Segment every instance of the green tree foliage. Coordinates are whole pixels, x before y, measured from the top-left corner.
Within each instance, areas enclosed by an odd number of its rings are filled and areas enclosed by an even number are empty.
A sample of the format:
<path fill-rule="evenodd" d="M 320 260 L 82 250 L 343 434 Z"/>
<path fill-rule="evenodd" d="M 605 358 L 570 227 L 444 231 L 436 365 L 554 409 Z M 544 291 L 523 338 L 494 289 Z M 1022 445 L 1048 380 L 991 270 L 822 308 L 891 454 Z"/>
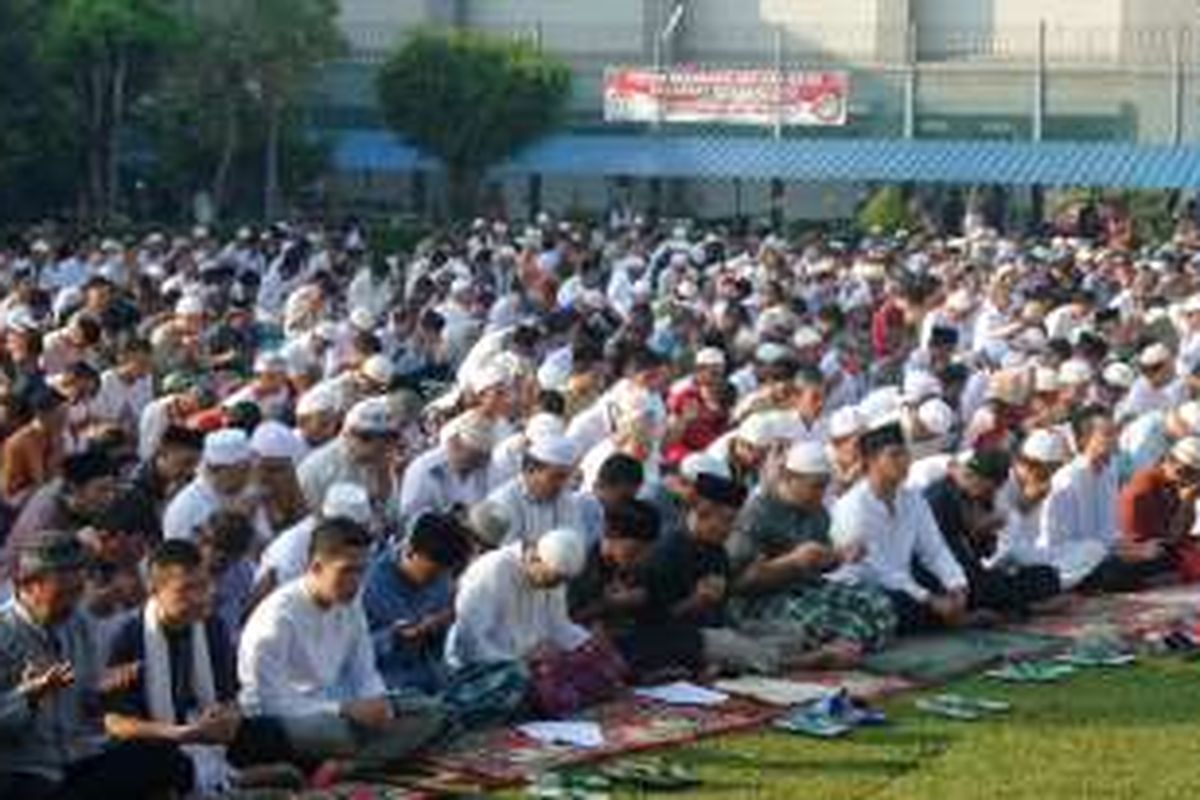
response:
<path fill-rule="evenodd" d="M 389 57 L 378 78 L 378 90 L 383 113 L 390 126 L 417 146 L 442 159 L 449 179 L 451 214 L 462 217 L 472 212 L 483 171 L 549 132 L 561 119 L 570 91 L 571 71 L 561 60 L 544 55 L 531 43 L 490 38 L 473 32 L 428 29 L 417 32 Z"/>
<path fill-rule="evenodd" d="M 897 186 L 887 186 L 876 191 L 859 212 L 858 217 L 859 227 L 864 231 L 878 230 L 889 235 L 899 230 L 913 230 L 917 220 L 901 187 Z"/>

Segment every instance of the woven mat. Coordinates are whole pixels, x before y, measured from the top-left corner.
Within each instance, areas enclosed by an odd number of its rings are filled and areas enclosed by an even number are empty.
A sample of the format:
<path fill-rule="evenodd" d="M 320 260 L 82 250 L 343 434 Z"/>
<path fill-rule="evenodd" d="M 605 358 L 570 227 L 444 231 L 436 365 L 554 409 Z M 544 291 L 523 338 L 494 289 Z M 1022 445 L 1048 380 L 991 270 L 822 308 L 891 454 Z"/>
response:
<path fill-rule="evenodd" d="M 913 637 L 901 641 L 884 651 L 868 657 L 864 666 L 870 672 L 887 675 L 897 675 L 920 684 L 938 684 L 983 668 L 1005 659 L 1040 656 L 1065 649 L 1070 643 L 1064 638 L 1039 634 L 998 630 L 961 630 L 951 633 Z"/>

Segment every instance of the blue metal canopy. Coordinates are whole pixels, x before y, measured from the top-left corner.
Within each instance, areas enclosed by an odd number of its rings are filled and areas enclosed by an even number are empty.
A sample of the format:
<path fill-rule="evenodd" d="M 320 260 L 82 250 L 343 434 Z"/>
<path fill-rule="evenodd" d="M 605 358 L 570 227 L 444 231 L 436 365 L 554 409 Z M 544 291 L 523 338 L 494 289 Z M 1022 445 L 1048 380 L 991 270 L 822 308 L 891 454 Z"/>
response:
<path fill-rule="evenodd" d="M 1200 187 L 1200 147 L 1074 142 L 1022 143 L 960 140 L 812 139 L 680 135 L 562 134 L 546 138 L 495 170 L 496 175 L 540 173 L 545 175 L 731 179 L 830 182 L 897 182 L 1120 187 L 1156 189 Z M 399 172 L 437 168 L 437 162 L 384 131 L 354 131 L 340 135 L 334 150 L 335 165 L 342 171 Z"/>

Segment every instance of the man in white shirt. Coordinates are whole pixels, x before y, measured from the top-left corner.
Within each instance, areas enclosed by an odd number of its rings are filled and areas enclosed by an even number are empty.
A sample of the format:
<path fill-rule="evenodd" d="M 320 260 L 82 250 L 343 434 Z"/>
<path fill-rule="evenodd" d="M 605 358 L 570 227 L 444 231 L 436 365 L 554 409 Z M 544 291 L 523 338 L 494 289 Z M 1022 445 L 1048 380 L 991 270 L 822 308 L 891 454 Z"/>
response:
<path fill-rule="evenodd" d="M 900 634 L 963 622 L 967 603 L 967 577 L 944 540 L 924 496 L 904 485 L 911 460 L 899 422 L 888 422 L 865 432 L 861 440 L 866 475 L 834 506 L 830 535 L 835 547 L 841 550 L 846 564 L 830 576 L 832 580 L 873 585 L 887 592 L 897 613 Z M 938 592 L 920 585 L 913 573 L 914 557 L 940 585 Z"/>
<path fill-rule="evenodd" d="M 309 565 L 303 577 L 278 589 L 255 610 L 244 628 L 238 655 L 239 705 L 249 717 L 268 717 L 278 720 L 292 750 L 303 759 L 353 758 L 357 764 L 377 767 L 394 763 L 433 738 L 442 729 L 443 715 L 435 703 L 406 703 L 403 710 L 389 695 L 376 667 L 368 626 L 357 596 L 368 560 L 371 538 L 364 528 L 348 519 L 325 520 L 314 530 Z"/>
<path fill-rule="evenodd" d="M 447 512 L 457 507 L 467 508 L 484 499 L 493 486 L 490 465 L 494 425 L 477 411 L 470 411 L 457 417 L 442 428 L 439 445 L 421 454 L 407 466 L 401 486 L 400 511 L 402 519 L 412 520 L 425 511 Z"/>
<path fill-rule="evenodd" d="M 239 429 L 224 429 L 208 434 L 205 439 L 199 474 L 172 499 L 166 507 L 163 517 L 163 538 L 168 539 L 183 539 L 196 541 L 202 528 L 212 514 L 220 510 L 237 511 L 252 520 L 260 538 L 265 542 L 271 538 L 271 529 L 264 510 L 254 490 L 252 480 L 253 455 L 246 433 Z"/>
<path fill-rule="evenodd" d="M 103 372 L 101 376 L 99 393 L 91 404 L 95 418 L 115 424 L 132 433 L 137 431 L 142 412 L 154 399 L 152 352 L 147 341 L 134 339 L 124 344 L 121 349 L 117 365 Z"/>
<path fill-rule="evenodd" d="M 520 541 L 531 543 L 550 530 L 567 527 L 576 530 L 584 529 L 584 514 L 582 502 L 569 485 L 575 470 L 576 450 L 571 441 L 562 435 L 548 435 L 532 441 L 523 459 L 522 470 L 519 475 L 496 489 L 485 500 L 509 523 L 503 544 Z"/>

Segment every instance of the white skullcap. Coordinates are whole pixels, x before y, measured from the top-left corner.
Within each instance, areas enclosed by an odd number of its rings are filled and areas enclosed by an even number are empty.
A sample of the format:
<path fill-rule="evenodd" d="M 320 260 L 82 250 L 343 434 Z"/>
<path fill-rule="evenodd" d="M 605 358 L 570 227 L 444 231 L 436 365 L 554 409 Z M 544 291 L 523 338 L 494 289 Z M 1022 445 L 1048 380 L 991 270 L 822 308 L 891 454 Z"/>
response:
<path fill-rule="evenodd" d="M 561 435 L 548 434 L 531 439 L 528 454 L 537 461 L 555 466 L 568 467 L 574 466 L 577 456 L 577 451 L 573 442 L 565 436 Z"/>
<path fill-rule="evenodd" d="M 190 316 L 203 314 L 205 310 L 204 302 L 199 296 L 192 294 L 186 294 L 180 298 L 176 303 L 174 313 L 178 315 L 185 315 Z"/>
<path fill-rule="evenodd" d="M 265 352 L 259 354 L 255 360 L 254 367 L 255 374 L 272 373 L 286 373 L 288 366 L 288 362 L 285 356 L 278 352 Z"/>
<path fill-rule="evenodd" d="M 1127 364 L 1123 362 L 1113 362 L 1105 367 L 1102 374 L 1103 381 L 1111 386 L 1128 390 L 1135 382 L 1137 377 L 1135 371 Z"/>
<path fill-rule="evenodd" d="M 1056 392 L 1060 389 L 1060 385 L 1058 371 L 1050 368 L 1039 367 L 1034 370 L 1034 390 L 1038 393 L 1043 393 Z"/>
<path fill-rule="evenodd" d="M 800 350 L 818 346 L 822 343 L 822 337 L 819 331 L 815 328 L 811 326 L 802 326 L 795 331 L 792 340 L 793 347 Z"/>
<path fill-rule="evenodd" d="M 339 399 L 335 391 L 325 385 L 318 384 L 305 392 L 298 400 L 295 411 L 297 416 L 304 416 L 317 413 L 331 413 L 339 410 Z"/>
<path fill-rule="evenodd" d="M 564 434 L 567 425 L 560 416 L 546 412 L 535 413 L 527 422 L 524 431 L 526 436 L 531 439 L 547 436 L 560 436 Z"/>
<path fill-rule="evenodd" d="M 227 428 L 210 433 L 205 437 L 202 455 L 202 461 L 205 466 L 214 467 L 221 467 L 241 464 L 249 461 L 252 456 L 248 438 L 244 431 L 234 428 Z"/>
<path fill-rule="evenodd" d="M 962 289 L 958 289 L 951 293 L 946 301 L 946 305 L 949 310 L 955 311 L 960 313 L 969 311 L 974 307 L 974 302 L 969 291 Z"/>
<path fill-rule="evenodd" d="M 895 414 L 900 408 L 902 401 L 902 395 L 899 387 L 892 385 L 886 385 L 878 388 L 869 393 L 857 406 L 864 422 L 864 426 L 869 426 L 875 419 Z"/>
<path fill-rule="evenodd" d="M 1093 372 L 1091 367 L 1087 362 L 1080 359 L 1069 359 L 1059 367 L 1059 382 L 1065 386 L 1076 386 L 1088 383 L 1093 379 Z"/>
<path fill-rule="evenodd" d="M 917 411 L 917 418 L 925 429 L 933 436 L 944 436 L 954 427 L 955 415 L 951 407 L 943 400 L 939 398 L 932 398 L 921 404 Z"/>
<path fill-rule="evenodd" d="M 372 331 L 376 326 L 376 320 L 374 314 L 369 310 L 363 307 L 359 307 L 352 310 L 349 316 L 349 320 L 352 326 L 361 331 Z"/>
<path fill-rule="evenodd" d="M 459 415 L 444 425 L 439 434 L 440 441 L 444 444 L 452 438 L 456 439 L 462 444 L 474 450 L 484 453 L 489 452 L 493 448 L 495 427 L 491 421 L 478 411 L 469 411 Z"/>
<path fill-rule="evenodd" d="M 1139 364 L 1143 367 L 1153 367 L 1161 365 L 1171 360 L 1172 356 L 1170 349 L 1164 344 L 1156 342 L 1146 347 L 1140 351 L 1138 359 Z"/>
<path fill-rule="evenodd" d="M 941 395 L 943 391 L 942 383 L 932 374 L 923 370 L 916 370 L 905 373 L 902 392 L 905 401 L 915 403 L 920 402 L 930 397 L 936 397 Z"/>
<path fill-rule="evenodd" d="M 1181 308 L 1182 312 L 1187 314 L 1200 313 L 1200 294 L 1193 294 L 1182 304 Z"/>
<path fill-rule="evenodd" d="M 824 448 L 820 443 L 813 441 L 801 441 L 791 446 L 787 453 L 785 467 L 787 471 L 801 475 L 829 475 L 831 470 L 830 464 Z"/>
<path fill-rule="evenodd" d="M 687 481 L 694 483 L 702 473 L 727 480 L 732 480 L 732 475 L 728 463 L 724 460 L 706 452 L 702 451 L 689 454 L 680 462 L 680 473 Z"/>
<path fill-rule="evenodd" d="M 561 528 L 550 531 L 539 538 L 536 544 L 536 553 L 539 559 L 561 577 L 570 579 L 578 575 L 584 569 L 587 553 L 586 541 L 583 534 L 573 529 Z"/>
<path fill-rule="evenodd" d="M 304 451 L 304 447 L 298 435 L 288 426 L 272 419 L 261 423 L 255 430 L 249 441 L 250 448 L 259 458 L 274 459 L 287 459 L 294 462 L 300 458 Z"/>
<path fill-rule="evenodd" d="M 1200 470 L 1200 439 L 1195 436 L 1188 436 L 1176 442 L 1170 450 L 1170 454 L 1173 459 L 1193 469 Z"/>
<path fill-rule="evenodd" d="M 829 424 L 829 436 L 834 439 L 839 439 L 860 434 L 865 429 L 865 421 L 857 406 L 844 406 L 834 411 L 830 417 Z"/>
<path fill-rule="evenodd" d="M 384 433 L 393 431 L 393 420 L 387 399 L 383 397 L 375 397 L 363 400 L 357 403 L 349 410 L 344 424 L 347 431 L 360 433 Z"/>
<path fill-rule="evenodd" d="M 394 365 L 390 358 L 381 354 L 376 354 L 367 359 L 362 365 L 361 370 L 362 374 L 374 382 L 381 384 L 390 384 L 394 376 Z"/>
<path fill-rule="evenodd" d="M 512 377 L 510 371 L 500 364 L 492 363 L 472 372 L 468 381 L 470 390 L 477 394 L 492 388 L 510 384 Z"/>
<path fill-rule="evenodd" d="M 755 359 L 762 363 L 770 365 L 777 364 L 784 361 L 791 356 L 790 348 L 774 342 L 766 342 L 759 346 L 755 352 Z"/>
<path fill-rule="evenodd" d="M 798 430 L 798 422 L 794 420 L 788 412 L 774 411 L 764 411 L 752 415 L 742 422 L 737 431 L 737 437 L 755 447 L 766 447 L 778 441 L 785 441 L 794 437 Z"/>
<path fill-rule="evenodd" d="M 695 360 L 696 367 L 724 367 L 726 364 L 726 358 L 724 352 L 718 348 L 712 347 L 707 347 L 700 350 L 697 354 Z"/>
<path fill-rule="evenodd" d="M 1179 406 L 1175 411 L 1178 417 L 1193 435 L 1200 435 L 1200 402 L 1196 401 L 1187 401 Z"/>
<path fill-rule="evenodd" d="M 567 389 L 572 372 L 572 360 L 563 358 L 545 360 L 539 367 L 536 374 L 538 384 L 542 389 L 558 391 Z"/>
<path fill-rule="evenodd" d="M 327 490 L 322 502 L 321 515 L 324 519 L 337 518 L 347 518 L 362 525 L 369 523 L 372 516 L 372 510 L 369 496 L 365 488 L 358 484 L 347 482 L 339 482 L 331 485 Z"/>
<path fill-rule="evenodd" d="M 1056 431 L 1049 429 L 1037 429 L 1030 433 L 1021 447 L 1021 456 L 1029 460 L 1051 465 L 1062 464 L 1070 460 L 1071 454 L 1067 443 L 1063 436 Z"/>

